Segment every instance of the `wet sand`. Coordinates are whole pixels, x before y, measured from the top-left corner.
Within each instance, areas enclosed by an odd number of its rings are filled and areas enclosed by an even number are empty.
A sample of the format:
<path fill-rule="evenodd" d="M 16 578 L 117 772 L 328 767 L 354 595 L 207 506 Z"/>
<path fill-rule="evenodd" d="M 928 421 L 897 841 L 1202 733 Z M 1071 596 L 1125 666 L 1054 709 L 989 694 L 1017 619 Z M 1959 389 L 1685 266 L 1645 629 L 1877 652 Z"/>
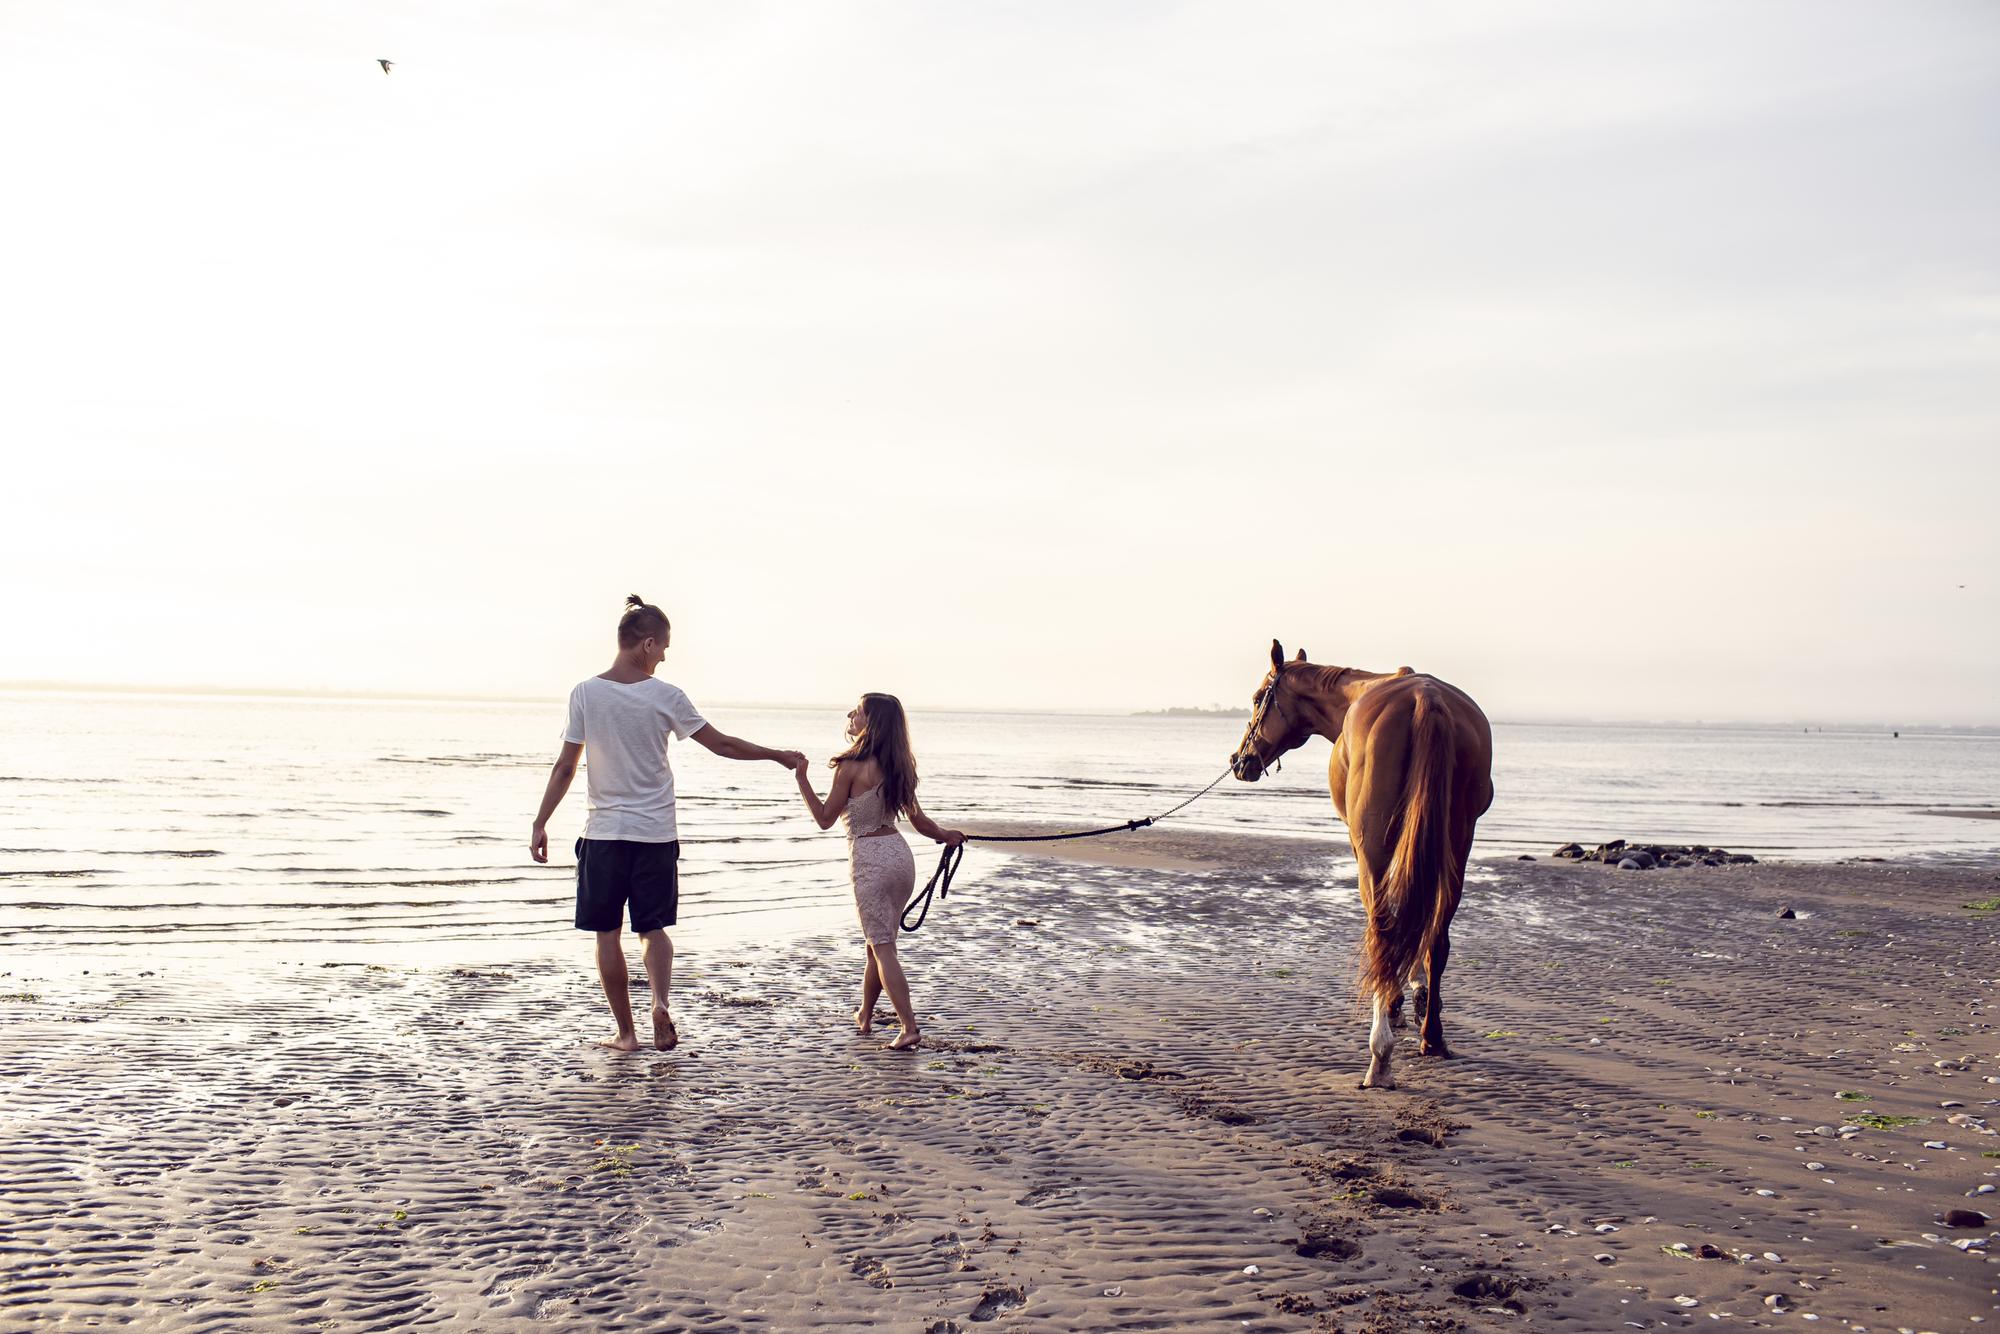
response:
<path fill-rule="evenodd" d="M 2000 1324 L 2000 1265 L 1939 1217 L 1953 1207 L 1999 1215 L 1999 1138 L 1964 1118 L 2000 1120 L 2000 1032 L 1993 1027 L 2000 913 L 1964 907 L 2000 896 L 1995 868 L 1767 865 L 1637 873 L 1547 861 L 1486 863 L 1459 919 L 1447 1000 L 1453 1062 L 1419 1061 L 1406 1034 L 1396 1092 L 1360 1092 L 1364 1024 L 1349 995 L 1357 917 L 1351 888 L 1331 876 L 1345 843 L 1242 838 L 1161 829 L 1004 859 L 975 848 L 959 889 L 904 946 L 928 1037 L 919 1053 L 891 1055 L 847 1026 L 859 956 L 848 937 L 779 940 L 682 955 L 675 983 L 682 1049 L 622 1057 L 587 1046 L 605 1027 L 585 948 L 494 967 L 171 962 L 81 970 L 24 953 L 0 977 L 0 1326 L 92 1322 L 172 1329 L 553 1327 L 744 1330 L 1426 1330 L 1783 1327 L 1961 1330 Z"/>

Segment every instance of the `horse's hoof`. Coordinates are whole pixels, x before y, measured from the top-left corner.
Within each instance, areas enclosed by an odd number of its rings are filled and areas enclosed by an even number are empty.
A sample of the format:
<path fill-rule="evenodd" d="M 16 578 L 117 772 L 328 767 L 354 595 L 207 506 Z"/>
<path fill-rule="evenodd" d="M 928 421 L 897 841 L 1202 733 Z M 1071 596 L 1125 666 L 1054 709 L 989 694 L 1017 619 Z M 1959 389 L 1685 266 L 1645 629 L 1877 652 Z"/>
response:
<path fill-rule="evenodd" d="M 1360 1085 L 1364 1089 L 1392 1089 L 1396 1087 L 1395 1081 L 1385 1062 L 1377 1060 L 1372 1062 Z"/>
<path fill-rule="evenodd" d="M 1441 1059 L 1452 1059 L 1453 1054 L 1447 1046 L 1441 1043 L 1435 1045 L 1424 1043 L 1419 1046 L 1419 1056 Z"/>

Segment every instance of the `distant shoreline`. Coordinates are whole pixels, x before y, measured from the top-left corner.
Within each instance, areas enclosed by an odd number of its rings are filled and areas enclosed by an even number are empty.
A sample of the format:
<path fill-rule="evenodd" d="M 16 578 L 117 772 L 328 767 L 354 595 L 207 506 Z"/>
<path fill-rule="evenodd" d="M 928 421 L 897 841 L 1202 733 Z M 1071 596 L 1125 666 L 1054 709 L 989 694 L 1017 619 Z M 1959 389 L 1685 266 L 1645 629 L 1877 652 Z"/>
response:
<path fill-rule="evenodd" d="M 1133 712 L 1128 716 L 1142 718 L 1169 717 L 1171 718 L 1212 717 L 1247 718 L 1251 715 L 1250 709 L 1234 708 L 1171 707 L 1166 709 L 1139 711 Z"/>
<path fill-rule="evenodd" d="M 408 691 L 374 691 L 245 686 L 87 683 L 33 680 L 0 682 L 0 694 L 103 695 L 225 699 L 349 700 L 384 703 L 405 702 L 480 704 L 560 705 L 569 682 L 543 695 L 487 695 Z M 1494 716 L 1495 724 L 1529 727 L 1608 727 L 1702 731 L 1809 732 L 1815 734 L 1918 738 L 1967 737 L 1977 739 L 2000 739 L 2000 723 L 1974 724 L 1726 720 L 1684 720 L 1649 718 L 1521 718 Z M 1204 709 L 1174 708 L 1134 712 L 1113 707 L 1081 708 L 946 705 L 911 708 L 916 714 L 967 714 L 1034 717 L 1249 718 L 1249 709 Z M 719 699 L 712 701 L 715 708 L 799 711 L 842 711 L 848 703 L 788 703 Z"/>

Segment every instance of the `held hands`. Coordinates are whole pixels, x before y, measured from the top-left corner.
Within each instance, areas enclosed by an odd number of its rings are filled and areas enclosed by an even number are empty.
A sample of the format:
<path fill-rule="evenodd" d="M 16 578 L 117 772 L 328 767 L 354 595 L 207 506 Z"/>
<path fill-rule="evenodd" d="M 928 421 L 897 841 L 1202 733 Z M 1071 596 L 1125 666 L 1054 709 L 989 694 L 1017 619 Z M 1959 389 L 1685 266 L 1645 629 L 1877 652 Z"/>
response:
<path fill-rule="evenodd" d="M 801 752 L 794 750 L 779 751 L 777 755 L 778 762 L 797 773 L 803 773 L 808 765 L 808 760 Z"/>
<path fill-rule="evenodd" d="M 530 845 L 531 856 L 536 863 L 546 863 L 548 859 L 548 841 L 546 827 L 537 823 L 532 829 Z"/>

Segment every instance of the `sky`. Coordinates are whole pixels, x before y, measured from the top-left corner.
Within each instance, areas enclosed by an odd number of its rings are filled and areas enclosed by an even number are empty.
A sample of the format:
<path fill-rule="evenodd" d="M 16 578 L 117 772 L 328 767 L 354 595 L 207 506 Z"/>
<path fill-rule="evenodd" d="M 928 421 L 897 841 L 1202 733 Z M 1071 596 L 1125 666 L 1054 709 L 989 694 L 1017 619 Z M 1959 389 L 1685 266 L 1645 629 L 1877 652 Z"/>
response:
<path fill-rule="evenodd" d="M 0 440 L 7 480 L 0 680 L 557 697 L 606 664 L 627 592 L 664 605 L 676 637 L 663 673 L 701 701 L 832 704 L 880 688 L 917 707 L 1136 708 L 1247 702 L 1277 637 L 1323 664 L 1426 670 L 1469 690 L 1494 717 L 2000 723 L 2000 6 L 1971 3 L 1112 3 L 626 4 L 0 0 L 0 161 L 11 202 L 0 214 Z"/>

